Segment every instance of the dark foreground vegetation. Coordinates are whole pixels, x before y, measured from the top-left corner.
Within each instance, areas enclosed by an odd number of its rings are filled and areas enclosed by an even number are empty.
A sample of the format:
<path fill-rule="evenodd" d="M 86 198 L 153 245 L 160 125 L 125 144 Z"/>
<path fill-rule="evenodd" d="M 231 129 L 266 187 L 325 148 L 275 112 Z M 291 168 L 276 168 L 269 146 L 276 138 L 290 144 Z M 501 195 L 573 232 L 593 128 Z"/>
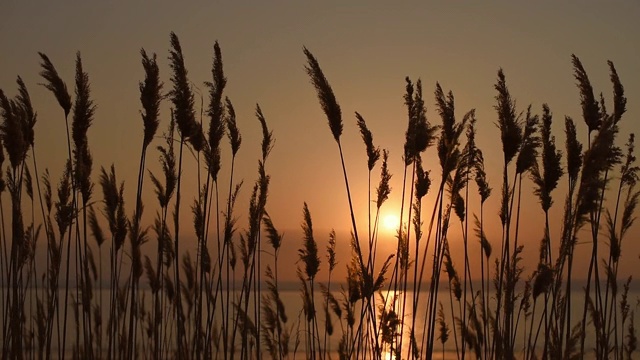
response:
<path fill-rule="evenodd" d="M 263 134 L 255 182 L 247 185 L 234 178 L 235 159 L 242 143 L 232 102 L 224 94 L 226 82 L 220 46 L 213 45 L 212 78 L 207 82 L 208 104 L 199 119 L 178 36 L 170 34 L 170 82 L 162 83 L 156 56 L 140 51 L 145 75 L 140 84 L 142 138 L 135 201 L 125 206 L 124 185 L 114 166 L 94 167 L 87 132 L 95 117 L 89 79 L 78 53 L 73 95 L 47 55 L 40 54 L 42 83 L 61 105 L 60 126 L 66 126 L 68 158 L 63 174 L 51 174 L 36 161 L 35 132 L 37 117 L 24 82 L 18 76 L 16 97 L 0 91 L 2 157 L 0 278 L 5 280 L 2 295 L 2 359 L 51 358 L 107 359 L 160 358 L 196 359 L 301 358 L 380 358 L 429 359 L 443 356 L 445 345 L 454 342 L 456 358 L 509 359 L 631 358 L 637 344 L 634 322 L 635 299 L 628 299 L 631 278 L 618 281 L 623 243 L 634 222 L 638 196 L 633 134 L 621 148 L 618 132 L 628 101 L 613 63 L 608 62 L 613 92 L 609 100 L 596 96 L 579 58 L 571 56 L 585 123 L 564 117 L 565 143 L 562 150 L 551 132 L 553 117 L 550 107 L 517 109 L 502 70 L 498 70 L 495 95 L 496 122 L 503 148 L 503 175 L 500 184 L 488 185 L 482 153 L 475 143 L 477 121 L 473 109 L 457 117 L 453 94 L 435 84 L 435 105 L 440 118 L 437 125 L 427 120 L 422 83 L 407 78 L 404 98 L 408 118 L 403 158 L 402 205 L 399 216 L 406 221 L 398 230 L 396 252 L 384 255 L 377 251 L 380 209 L 391 193 L 387 151 L 376 147 L 362 115 L 354 114 L 366 148 L 369 185 L 369 218 L 356 220 L 341 142 L 343 120 L 340 106 L 315 56 L 305 48 L 307 71 L 339 151 L 345 187 L 352 223 L 351 253 L 346 280 L 331 277 L 336 265 L 336 234 L 332 231 L 327 249 L 317 248 L 310 209 L 304 204 L 302 220 L 303 239 L 294 245 L 299 248 L 298 273 L 303 309 L 287 308 L 278 286 L 279 251 L 284 238 L 268 214 L 269 157 L 275 138 L 259 106 L 254 110 Z M 545 215 L 537 269 L 522 268 L 521 195 L 533 190 Z M 592 250 L 582 297 L 572 297 L 574 253 L 579 234 Z M 493 244 L 485 237 L 483 204 L 491 195 L 499 197 L 502 238 Z M 198 198 L 182 199 L 185 161 L 197 161 Z M 177 221 L 181 211 L 193 214 L 191 233 L 198 239 L 195 255 L 184 250 L 182 224 Z M 453 263 L 447 231 L 454 225 L 462 229 L 463 263 Z M 240 191 L 249 191 L 248 221 L 239 223 L 234 213 Z M 560 234 L 551 234 L 549 211 L 553 205 L 564 207 Z M 147 150 L 160 155 L 161 174 L 147 171 Z M 440 169 L 423 169 L 422 155 L 428 150 L 439 159 Z M 157 203 L 142 205 L 142 190 L 155 192 Z M 109 279 L 109 297 L 105 300 L 95 282 Z M 436 193 L 431 209 L 421 203 L 427 192 Z M 143 210 L 157 214 L 153 223 L 142 223 Z M 566 194 L 553 193 L 560 181 L 567 183 Z M 222 159 L 221 146 L 230 146 L 231 159 Z M 160 114 L 161 103 L 170 102 L 171 114 Z M 450 290 L 447 297 L 439 297 L 441 280 Z M 481 243 L 481 253 L 468 251 L 471 242 Z M 46 252 L 46 263 L 36 261 L 36 251 Z M 471 268 L 471 256 L 479 257 L 480 268 Z M 316 281 L 319 272 L 328 272 L 327 282 Z M 218 187 L 222 175 L 230 187 Z M 581 316 L 571 314 L 578 303 Z M 371 178 L 380 178 L 374 191 Z M 233 292 L 235 278 L 243 279 Z M 167 119 L 160 132 L 160 117 Z M 35 223 L 36 213 L 45 221 Z M 297 266 L 289 258 L 286 267 Z"/>

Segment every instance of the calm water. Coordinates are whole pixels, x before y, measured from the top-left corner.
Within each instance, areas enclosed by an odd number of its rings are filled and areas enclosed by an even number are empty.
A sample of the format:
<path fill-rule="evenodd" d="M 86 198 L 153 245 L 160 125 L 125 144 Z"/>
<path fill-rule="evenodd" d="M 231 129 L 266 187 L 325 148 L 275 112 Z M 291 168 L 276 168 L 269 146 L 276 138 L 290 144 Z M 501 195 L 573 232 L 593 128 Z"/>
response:
<path fill-rule="evenodd" d="M 304 323 L 304 315 L 302 313 L 302 301 L 299 292 L 294 290 L 286 290 L 280 292 L 288 319 L 286 326 L 292 330 L 290 349 L 292 352 L 295 345 L 296 337 L 297 323 L 301 318 Z M 448 289 L 439 291 L 438 299 L 442 303 L 446 319 L 451 331 L 449 340 L 444 346 L 444 359 L 457 359 L 451 321 L 452 312 Z M 416 320 L 416 334 L 419 340 L 423 334 L 428 292 L 421 292 Z M 571 316 L 573 320 L 582 318 L 584 296 L 583 291 L 575 290 L 572 294 Z M 94 295 L 94 302 L 100 303 L 99 293 L 102 299 L 102 309 L 103 327 L 105 326 L 109 310 L 110 294 L 109 290 L 95 290 Z M 412 307 L 411 303 L 412 293 L 408 292 L 404 321 L 405 321 L 403 347 L 408 349 L 409 339 L 408 334 L 412 319 Z M 27 327 L 30 328 L 31 311 L 36 307 L 35 289 L 30 289 L 25 302 L 25 314 L 27 321 Z M 328 340 L 328 347 L 333 351 L 338 348 L 339 339 L 342 334 L 339 322 L 333 318 L 334 334 Z M 68 312 L 67 349 L 73 344 L 75 336 L 75 324 L 73 312 L 70 307 Z M 316 309 L 319 320 L 320 333 L 323 334 L 324 322 L 323 300 L 319 290 L 316 290 Z M 516 348 L 521 349 L 526 342 L 525 336 L 529 331 L 529 326 L 523 326 L 524 315 L 522 315 L 516 339 Z M 632 311 L 636 310 L 640 295 L 640 290 L 631 290 L 628 296 Z M 152 296 L 150 290 L 142 290 L 141 295 L 144 299 L 146 310 L 151 309 Z M 300 341 L 295 358 L 304 358 L 305 351 L 304 344 L 304 335 L 300 333 Z M 443 358 L 443 346 L 436 338 L 434 346 L 434 358 Z M 587 349 L 591 349 L 593 345 L 593 330 L 587 327 Z M 57 354 L 57 330 L 54 324 L 52 347 L 52 353 Z M 543 313 L 542 302 L 540 298 L 536 310 L 536 319 Z M 458 317 L 459 311 L 458 302 L 453 301 L 453 314 Z M 69 291 L 69 302 L 75 297 L 75 288 Z M 2 289 L 2 304 L 4 305 L 6 297 L 6 289 Z M 637 315 L 634 322 L 636 329 L 640 328 L 640 322 Z M 380 297 L 376 295 L 376 309 L 382 302 Z M 334 289 L 334 294 L 340 302 L 341 298 L 340 293 Z M 64 291 L 60 291 L 60 302 L 64 301 Z M 538 345 L 542 343 L 544 334 L 541 334 L 538 340 Z M 399 299 L 396 308 L 399 312 L 402 304 Z M 103 335 L 103 348 L 106 349 L 106 336 Z M 356 310 L 356 319 L 359 315 L 359 310 Z M 385 358 L 390 358 L 390 354 L 385 354 Z M 519 306 L 519 300 L 516 305 L 516 310 Z M 303 323 L 299 329 L 304 329 Z M 216 317 L 220 316 L 219 310 Z M 1 314 L 4 318 L 4 310 Z M 471 355 L 468 348 L 467 353 Z"/>

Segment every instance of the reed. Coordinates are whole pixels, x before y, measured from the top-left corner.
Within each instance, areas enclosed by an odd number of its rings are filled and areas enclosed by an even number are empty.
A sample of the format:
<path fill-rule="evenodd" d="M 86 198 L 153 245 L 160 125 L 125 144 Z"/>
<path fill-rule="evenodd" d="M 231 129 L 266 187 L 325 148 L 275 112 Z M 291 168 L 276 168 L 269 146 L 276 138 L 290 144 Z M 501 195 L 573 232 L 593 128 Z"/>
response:
<path fill-rule="evenodd" d="M 366 153 L 366 219 L 358 219 L 348 174 L 342 108 L 316 57 L 304 47 L 305 68 L 338 149 L 351 223 L 350 255 L 341 265 L 336 244 L 343 240 L 332 230 L 324 240 L 318 237 L 307 202 L 303 206 L 300 239 L 285 236 L 267 210 L 271 178 L 266 165 L 276 140 L 259 105 L 254 110 L 262 136 L 256 177 L 250 190 L 246 219 L 237 216 L 243 181 L 237 179 L 238 155 L 243 142 L 243 118 L 225 92 L 227 83 L 219 43 L 214 43 L 207 105 L 200 103 L 201 121 L 196 120 L 198 88 L 190 81 L 181 44 L 171 32 L 169 56 L 170 91 L 165 96 L 157 55 L 139 51 L 145 76 L 139 85 L 143 134 L 135 193 L 116 175 L 116 163 L 95 172 L 87 134 L 97 113 L 81 54 L 76 55 L 73 99 L 49 58 L 40 52 L 42 78 L 64 112 L 68 157 L 56 184 L 47 168 L 40 174 L 35 148 L 38 118 L 24 80 L 18 76 L 15 97 L 0 89 L 0 220 L 1 226 L 0 271 L 6 291 L 2 295 L 2 358 L 120 358 L 291 359 L 303 352 L 307 359 L 397 358 L 430 359 L 443 356 L 448 345 L 459 359 L 581 358 L 591 351 L 597 359 L 627 359 L 636 354 L 637 340 L 631 278 L 622 279 L 623 246 L 630 241 L 640 194 L 633 133 L 622 147 L 617 142 L 628 101 L 616 67 L 607 62 L 612 88 L 611 104 L 595 91 L 579 58 L 571 56 L 584 125 L 564 116 L 564 150 L 559 150 L 553 130 L 554 114 L 546 103 L 539 109 L 518 107 L 501 68 L 497 73 L 494 117 L 503 150 L 498 220 L 501 224 L 501 238 L 490 241 L 485 206 L 492 192 L 483 154 L 475 139 L 484 122 L 473 109 L 458 115 L 454 95 L 436 82 L 433 100 L 439 124 L 430 123 L 422 81 L 404 80 L 407 129 L 401 158 L 403 166 L 401 203 L 396 209 L 401 220 L 392 254 L 382 254 L 379 243 L 381 210 L 391 195 L 391 153 L 374 142 L 374 130 L 359 111 L 354 119 Z M 281 289 L 282 270 L 295 262 L 281 256 L 282 246 L 298 247 L 298 275 L 302 307 L 290 308 Z M 544 214 L 537 246 L 525 242 L 521 224 L 530 212 L 526 191 L 531 191 Z M 575 299 L 575 246 L 581 241 L 591 252 L 583 297 Z M 186 181 L 197 180 L 197 195 L 188 201 L 194 227 L 186 228 L 179 222 Z M 143 218 L 143 191 L 150 185 L 155 194 L 153 221 Z M 147 154 L 158 154 L 161 173 L 148 170 Z M 10 224 L 5 226 L 3 192 L 10 193 Z M 198 240 L 195 253 L 187 251 L 183 240 L 191 234 Z M 552 212 L 559 195 L 563 201 L 562 217 L 556 220 Z M 536 252 L 536 267 L 526 268 L 522 259 Z M 570 316 L 576 301 L 584 301 L 581 316 Z M 104 286 L 109 295 L 105 305 L 95 294 Z M 166 100 L 172 108 L 166 119 L 160 114 Z M 438 159 L 438 169 L 427 168 L 428 158 Z M 339 267 L 346 267 L 346 279 L 335 278 Z M 374 192 L 371 176 L 378 170 L 380 177 Z M 587 131 L 585 150 L 578 138 L 582 130 Z M 136 201 L 128 217 L 124 200 Z M 157 134 L 164 119 L 169 124 L 162 136 Z M 209 116 L 209 129 L 203 127 L 202 116 Z M 218 189 L 224 176 L 229 191 Z M 586 333 L 594 333 L 594 343 L 588 344 Z M 46 264 L 39 262 L 39 252 L 46 256 Z M 566 193 L 557 193 L 565 180 Z"/>

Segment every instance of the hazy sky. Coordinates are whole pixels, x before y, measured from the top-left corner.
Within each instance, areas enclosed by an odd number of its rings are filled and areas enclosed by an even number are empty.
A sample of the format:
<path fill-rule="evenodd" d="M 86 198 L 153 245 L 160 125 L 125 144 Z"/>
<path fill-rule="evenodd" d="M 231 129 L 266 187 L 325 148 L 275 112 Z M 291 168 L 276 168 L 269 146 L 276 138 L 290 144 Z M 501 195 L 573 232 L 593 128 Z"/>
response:
<path fill-rule="evenodd" d="M 337 230 L 345 250 L 350 222 L 337 148 L 304 69 L 303 45 L 314 53 L 331 84 L 343 111 L 344 127 L 343 144 L 360 227 L 366 227 L 366 158 L 353 113 L 358 110 L 366 119 L 377 145 L 390 150 L 393 193 L 383 212 L 398 213 L 402 174 L 402 149 L 407 118 L 402 99 L 406 76 L 423 81 L 429 120 L 436 125 L 441 121 L 434 110 L 433 92 L 436 81 L 455 94 L 458 118 L 474 107 L 478 120 L 478 143 L 484 152 L 493 194 L 485 209 L 490 238 L 498 247 L 500 236 L 498 209 L 502 159 L 494 102 L 497 69 L 504 68 L 509 88 L 521 111 L 530 103 L 537 114 L 546 102 L 553 112 L 558 146 L 564 150 L 564 115 L 576 118 L 581 141 L 587 140 L 570 59 L 572 52 L 582 60 L 596 92 L 612 99 L 607 60 L 614 61 L 628 96 L 628 111 L 622 121 L 619 145 L 623 145 L 629 133 L 639 131 L 640 78 L 637 70 L 640 63 L 640 1 L 619 2 L 579 1 L 398 3 L 386 1 L 349 2 L 339 1 L 238 1 L 234 2 L 118 1 L 4 1 L 0 6 L 0 86 L 10 97 L 16 93 L 15 77 L 23 76 L 38 114 L 36 146 L 40 168 L 48 167 L 57 181 L 67 154 L 63 114 L 52 95 L 40 84 L 38 51 L 48 54 L 71 91 L 73 84 L 75 52 L 80 50 L 98 109 L 88 135 L 94 159 L 94 174 L 113 163 L 130 196 L 134 193 L 142 131 L 138 83 L 144 77 L 139 54 L 140 48 L 157 53 L 166 91 L 170 88 L 168 60 L 169 32 L 179 35 L 193 88 L 206 91 L 203 82 L 210 80 L 213 41 L 220 41 L 228 84 L 225 94 L 234 102 L 243 142 L 238 156 L 236 178 L 246 181 L 236 211 L 243 228 L 250 189 L 257 176 L 261 130 L 254 114 L 255 104 L 259 102 L 277 141 L 266 168 L 272 179 L 267 208 L 278 228 L 286 229 L 290 254 L 301 245 L 297 234 L 304 200 L 309 204 L 318 238 L 324 240 L 332 227 Z M 534 260 L 543 229 L 542 212 L 534 198 L 525 196 L 521 238 Z M 640 263 L 636 228 L 623 245 L 626 262 L 620 273 L 624 277 Z M 197 188 L 192 158 L 185 171 L 184 209 L 188 209 Z M 145 188 L 146 219 L 151 220 L 157 204 L 150 186 Z M 559 219 L 566 187 L 564 177 L 555 193 L 555 219 Z M 434 178 L 440 174 L 433 148 L 423 155 Z M 228 147 L 225 142 L 221 189 L 228 189 Z M 150 170 L 158 172 L 157 152 L 153 148 L 147 157 Z M 160 132 L 165 130 L 169 114 L 169 103 L 164 101 Z M 450 242 L 459 244 L 459 224 L 453 224 Z M 554 251 L 557 244 L 560 221 L 553 221 Z M 184 211 L 181 221 L 190 232 L 190 211 Z M 384 233 L 380 241 L 388 241 L 391 252 L 391 233 Z M 431 211 L 432 194 L 426 201 L 425 214 Z M 377 169 L 373 174 L 374 185 L 380 176 Z M 476 197 L 470 211 L 478 212 Z M 129 213 L 135 200 L 128 197 Z"/>

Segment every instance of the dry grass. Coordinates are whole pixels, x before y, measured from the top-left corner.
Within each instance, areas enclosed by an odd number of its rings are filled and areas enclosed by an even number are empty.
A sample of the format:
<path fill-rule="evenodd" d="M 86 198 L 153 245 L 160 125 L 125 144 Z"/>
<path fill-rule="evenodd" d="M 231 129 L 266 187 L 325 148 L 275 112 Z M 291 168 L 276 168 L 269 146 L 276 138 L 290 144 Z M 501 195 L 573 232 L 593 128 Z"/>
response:
<path fill-rule="evenodd" d="M 604 96 L 597 97 L 579 58 L 571 56 L 587 133 L 585 146 L 579 140 L 579 125 L 565 116 L 565 151 L 558 150 L 552 128 L 554 116 L 546 103 L 537 115 L 531 106 L 520 111 L 501 68 L 496 79 L 496 121 L 504 153 L 499 203 L 502 237 L 493 242 L 486 237 L 484 205 L 492 193 L 485 169 L 484 157 L 475 140 L 479 121 L 473 108 L 457 118 L 454 95 L 437 83 L 433 95 L 440 124 L 429 122 L 421 82 L 405 79 L 407 122 L 403 152 L 402 203 L 396 250 L 382 255 L 378 245 L 380 212 L 391 193 L 388 151 L 375 145 L 373 134 L 360 112 L 354 114 L 367 159 L 367 219 L 357 219 L 341 141 L 345 121 L 335 94 L 316 57 L 305 47 L 306 69 L 338 148 L 352 225 L 351 254 L 346 264 L 338 264 L 335 230 L 329 234 L 324 256 L 306 202 L 302 214 L 303 239 L 286 239 L 267 210 L 270 179 L 266 164 L 276 139 L 259 104 L 254 112 L 263 133 L 256 177 L 252 187 L 246 222 L 234 216 L 243 182 L 234 178 L 235 163 L 243 141 L 233 104 L 224 92 L 227 85 L 219 43 L 214 43 L 208 104 L 201 103 L 200 113 L 209 117 L 208 131 L 197 118 L 195 95 L 178 36 L 171 32 L 169 56 L 171 89 L 165 97 L 156 55 L 140 51 L 145 77 L 139 84 L 143 133 L 134 206 L 125 207 L 125 186 L 114 164 L 95 175 L 87 132 L 94 119 L 95 105 L 90 93 L 90 83 L 79 53 L 76 58 L 74 98 L 49 58 L 40 52 L 42 80 L 64 111 L 69 157 L 57 184 L 52 184 L 48 169 L 40 176 L 35 153 L 37 116 L 24 81 L 17 77 L 17 96 L 11 97 L 0 89 L 0 141 L 0 218 L 1 224 L 0 275 L 6 281 L 2 299 L 2 358 L 160 358 L 287 359 L 302 355 L 309 359 L 385 357 L 431 359 L 453 344 L 457 358 L 578 358 L 592 351 L 596 359 L 630 359 L 637 348 L 634 299 L 629 299 L 631 279 L 619 282 L 619 267 L 640 197 L 633 133 L 622 148 L 618 144 L 619 127 L 628 103 L 616 67 L 608 63 L 613 92 L 610 114 Z M 533 191 L 545 215 L 536 269 L 522 267 L 521 223 L 528 210 L 522 206 L 522 192 Z M 180 246 L 181 189 L 186 165 L 185 146 L 194 155 L 199 194 L 190 203 L 197 249 L 193 255 Z M 298 273 L 302 308 L 287 308 L 279 282 L 279 271 L 295 262 L 278 256 L 283 245 L 299 247 Z M 156 198 L 154 222 L 147 224 L 142 215 L 147 150 L 157 139 L 161 175 L 149 174 Z M 572 299 L 574 248 L 586 233 L 592 250 L 583 298 Z M 460 226 L 463 249 L 462 263 L 456 263 L 450 244 L 450 227 Z M 433 145 L 440 166 L 439 179 L 422 161 Z M 564 205 L 563 219 L 558 225 L 549 213 L 557 202 Z M 3 195 L 9 193 L 11 225 L 5 226 Z M 583 302 L 582 317 L 571 317 L 571 307 Z M 336 267 L 346 266 L 347 279 L 335 279 Z M 219 191 L 220 176 L 228 176 L 229 191 Z M 169 117 L 159 111 L 167 99 L 173 107 Z M 109 296 L 106 305 L 99 294 L 106 279 Z M 165 134 L 156 136 L 164 116 L 169 119 Z M 46 253 L 46 265 L 35 261 L 38 248 Z M 225 134 L 228 139 L 230 159 L 222 159 Z M 435 200 L 430 210 L 422 202 L 430 191 Z M 381 177 L 374 191 L 370 177 L 378 170 Z M 556 193 L 561 181 L 568 183 L 566 195 Z M 42 224 L 35 223 L 35 206 L 40 205 Z M 366 234 L 358 231 L 357 220 L 367 222 Z M 142 244 L 152 242 L 150 253 L 143 255 Z M 594 344 L 585 344 L 589 331 L 595 334 Z M 449 295 L 443 297 L 440 284 L 448 284 Z M 479 241 L 479 254 L 471 253 L 473 242 Z M 317 281 L 323 271 L 328 275 L 328 282 Z"/>

